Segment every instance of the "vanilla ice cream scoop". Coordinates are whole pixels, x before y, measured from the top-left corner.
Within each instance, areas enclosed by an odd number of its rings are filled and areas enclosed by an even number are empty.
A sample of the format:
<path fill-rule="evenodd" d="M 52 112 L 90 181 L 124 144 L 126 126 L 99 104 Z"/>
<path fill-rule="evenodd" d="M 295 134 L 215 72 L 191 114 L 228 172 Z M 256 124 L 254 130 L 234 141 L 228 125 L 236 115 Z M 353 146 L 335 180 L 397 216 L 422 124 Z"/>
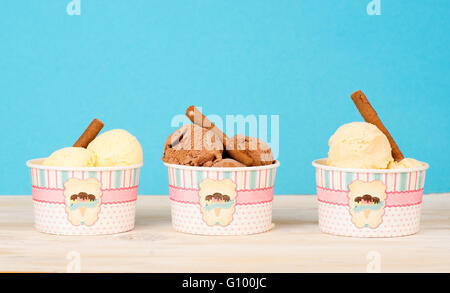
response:
<path fill-rule="evenodd" d="M 396 169 L 411 168 L 415 168 L 424 166 L 424 163 L 421 162 L 412 158 L 406 158 L 398 162 L 396 162 L 394 161 L 389 163 L 388 168 L 391 169 Z"/>
<path fill-rule="evenodd" d="M 331 137 L 329 141 L 329 151 L 327 164 L 331 166 L 347 168 L 370 169 L 384 169 L 388 167 L 389 163 L 393 162 L 392 151 L 389 141 L 385 135 L 375 125 L 365 122 L 353 122 L 341 126 L 337 130 Z"/>
<path fill-rule="evenodd" d="M 80 147 L 67 147 L 58 150 L 54 152 L 46 159 L 41 163 L 47 166 L 70 167 L 91 167 L 95 166 L 96 162 L 96 158 L 95 154 L 91 151 L 87 149 Z"/>
<path fill-rule="evenodd" d="M 98 136 L 88 145 L 87 149 L 95 153 L 97 160 L 96 166 L 100 167 L 111 166 L 119 166 L 140 164 L 143 160 L 143 153 L 141 145 L 137 139 L 127 131 L 120 129 L 115 129 L 103 133 Z"/>

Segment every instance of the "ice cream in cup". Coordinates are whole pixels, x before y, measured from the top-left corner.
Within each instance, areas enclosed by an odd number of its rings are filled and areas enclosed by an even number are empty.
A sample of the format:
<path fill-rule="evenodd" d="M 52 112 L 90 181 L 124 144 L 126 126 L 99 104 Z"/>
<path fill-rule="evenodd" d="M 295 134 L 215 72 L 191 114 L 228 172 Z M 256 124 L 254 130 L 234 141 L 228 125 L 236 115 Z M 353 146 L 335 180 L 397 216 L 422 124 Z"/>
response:
<path fill-rule="evenodd" d="M 199 124 L 187 124 L 182 126 L 169 136 L 165 142 L 163 160 L 168 169 L 169 190 L 171 206 L 172 224 L 175 230 L 186 233 L 208 235 L 245 235 L 266 232 L 272 228 L 272 207 L 274 187 L 276 172 L 279 162 L 274 160 L 270 147 L 265 142 L 258 139 L 241 136 L 237 136 L 233 139 L 240 147 L 230 154 L 231 143 L 226 144 L 227 137 L 218 129 L 212 130 L 215 126 L 202 115 L 203 119 Z M 190 110 L 199 111 L 191 106 L 188 110 L 188 118 Z M 191 120 L 196 120 L 192 114 Z"/>
<path fill-rule="evenodd" d="M 405 158 L 395 142 L 362 92 L 358 91 L 351 96 L 366 122 L 352 122 L 339 127 L 329 140 L 329 147 L 328 158 L 316 160 L 312 163 L 316 170 L 316 183 L 318 203 L 319 223 L 319 228 L 322 232 L 338 235 L 360 237 L 392 237 L 409 235 L 417 233 L 420 228 L 420 214 L 426 171 L 429 167 L 427 163 L 421 162 L 411 158 Z"/>
<path fill-rule="evenodd" d="M 88 235 L 111 234 L 133 230 L 135 221 L 135 206 L 138 191 L 140 167 L 142 167 L 142 149 L 136 138 L 125 130 L 116 129 L 108 131 L 96 137 L 104 124 L 95 119 L 73 147 L 67 147 L 56 151 L 47 158 L 34 159 L 27 162 L 31 175 L 32 194 L 36 229 L 41 232 L 63 235 Z"/>

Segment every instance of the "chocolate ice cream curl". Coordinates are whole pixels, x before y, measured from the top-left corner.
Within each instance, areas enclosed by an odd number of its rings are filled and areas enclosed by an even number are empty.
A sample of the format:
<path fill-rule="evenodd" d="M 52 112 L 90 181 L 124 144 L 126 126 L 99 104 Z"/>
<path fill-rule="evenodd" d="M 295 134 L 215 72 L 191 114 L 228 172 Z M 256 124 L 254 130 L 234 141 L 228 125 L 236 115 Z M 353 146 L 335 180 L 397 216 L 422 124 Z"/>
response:
<path fill-rule="evenodd" d="M 211 130 L 222 138 L 223 138 L 223 142 L 224 146 L 228 153 L 232 158 L 245 165 L 248 166 L 252 165 L 253 160 L 250 156 L 246 154 L 244 150 L 239 150 L 235 147 L 230 147 L 230 145 L 235 145 L 229 143 L 230 138 L 229 138 L 220 130 L 208 119 L 194 106 L 189 106 L 186 111 L 186 116 L 195 124 L 208 130 Z"/>
<path fill-rule="evenodd" d="M 353 101 L 360 113 L 366 122 L 373 124 L 379 128 L 385 135 L 389 141 L 392 149 L 392 155 L 395 161 L 400 161 L 404 159 L 404 157 L 402 153 L 391 135 L 383 124 L 381 120 L 374 109 L 371 105 L 367 98 L 361 90 L 359 90 L 350 95 Z"/>

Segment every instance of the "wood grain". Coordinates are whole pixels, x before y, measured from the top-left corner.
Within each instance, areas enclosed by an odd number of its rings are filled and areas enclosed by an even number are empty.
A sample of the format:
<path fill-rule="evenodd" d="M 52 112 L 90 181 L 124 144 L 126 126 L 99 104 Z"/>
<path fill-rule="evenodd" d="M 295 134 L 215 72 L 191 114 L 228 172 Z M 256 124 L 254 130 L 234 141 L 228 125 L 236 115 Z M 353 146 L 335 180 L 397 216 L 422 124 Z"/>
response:
<path fill-rule="evenodd" d="M 423 204 L 421 230 L 418 234 L 404 237 L 380 239 L 367 239 L 333 236 L 319 232 L 317 222 L 317 204 L 314 196 L 276 196 L 274 204 L 274 218 L 275 228 L 270 232 L 248 236 L 199 236 L 175 232 L 171 227 L 169 200 L 167 196 L 139 196 L 137 208 L 136 230 L 122 234 L 102 236 L 58 236 L 40 233 L 33 228 L 32 200 L 30 196 L 0 196 L 0 271 L 29 272 L 66 272 L 70 261 L 66 258 L 71 251 L 80 254 L 81 260 L 80 264 L 81 272 L 366 272 L 369 261 L 367 258 L 370 251 L 379 252 L 381 272 L 450 272 L 450 193 L 425 195 Z"/>

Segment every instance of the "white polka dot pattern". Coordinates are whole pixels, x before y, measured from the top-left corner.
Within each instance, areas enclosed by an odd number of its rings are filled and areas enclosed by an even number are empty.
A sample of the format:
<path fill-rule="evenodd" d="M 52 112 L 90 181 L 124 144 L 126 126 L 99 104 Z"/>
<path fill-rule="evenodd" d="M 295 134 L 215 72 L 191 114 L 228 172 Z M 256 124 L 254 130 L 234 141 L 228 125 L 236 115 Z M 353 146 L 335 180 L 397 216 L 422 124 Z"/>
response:
<path fill-rule="evenodd" d="M 322 232 L 339 235 L 358 237 L 392 237 L 409 235 L 417 233 L 419 231 L 420 221 L 420 212 L 421 204 L 401 207 L 386 207 L 382 222 L 376 229 L 366 228 L 358 228 L 352 223 L 348 205 L 346 206 L 338 205 L 319 202 L 319 228 Z"/>
<path fill-rule="evenodd" d="M 77 226 L 72 225 L 68 220 L 64 204 L 49 203 L 34 201 L 34 206 L 35 226 L 38 231 L 46 233 L 64 235 L 92 235 L 111 234 L 129 231 L 134 228 L 135 220 L 135 201 L 131 202 L 116 204 L 102 204 L 98 219 L 92 226 L 87 226 L 83 225 Z"/>
<path fill-rule="evenodd" d="M 260 233 L 268 231 L 271 227 L 272 223 L 272 202 L 270 202 L 259 204 L 236 205 L 236 209 L 231 222 L 228 226 L 223 227 L 219 225 L 213 226 L 208 226 L 203 220 L 199 204 L 183 203 L 171 201 L 172 224 L 175 230 L 186 233 L 206 235 L 244 235 Z"/>

